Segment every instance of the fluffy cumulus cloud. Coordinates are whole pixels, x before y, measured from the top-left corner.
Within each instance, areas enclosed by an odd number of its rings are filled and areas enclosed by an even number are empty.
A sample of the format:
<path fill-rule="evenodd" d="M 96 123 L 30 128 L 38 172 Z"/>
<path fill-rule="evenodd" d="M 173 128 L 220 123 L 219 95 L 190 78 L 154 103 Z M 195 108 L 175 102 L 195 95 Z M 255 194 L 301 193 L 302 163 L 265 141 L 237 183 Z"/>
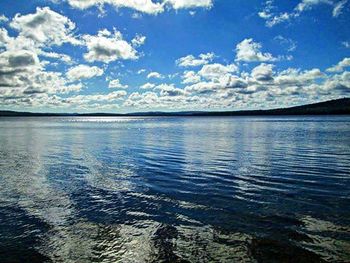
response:
<path fill-rule="evenodd" d="M 118 90 L 120 91 L 114 91 L 107 94 L 99 94 L 93 95 L 95 94 L 89 95 L 79 95 L 73 96 L 65 100 L 64 103 L 75 104 L 87 104 L 93 102 L 109 102 L 119 100 L 123 97 L 127 95 L 126 91 L 122 90 Z"/>
<path fill-rule="evenodd" d="M 65 43 L 72 45 L 80 45 L 81 41 L 74 34 L 75 24 L 68 18 L 58 13 L 53 11 L 47 7 L 42 8 L 37 8 L 35 13 L 22 15 L 20 14 L 14 15 L 16 16 L 9 20 L 9 26 L 14 28 L 10 31 L 15 32 L 11 37 L 5 28 L 0 28 L 0 47 L 2 47 L 9 51 L 14 51 L 29 50 L 41 58 L 49 58 L 51 61 L 56 60 L 64 63 L 71 64 L 75 61 L 68 55 L 52 51 L 52 49 L 60 46 Z"/>
<path fill-rule="evenodd" d="M 350 72 L 346 71 L 347 72 L 343 72 L 340 74 L 336 74 L 326 79 L 323 85 L 318 85 L 319 91 L 320 92 L 325 94 L 329 94 L 331 91 L 332 93 L 347 94 L 347 96 L 350 92 Z"/>
<path fill-rule="evenodd" d="M 318 69 L 313 69 L 309 70 L 301 71 L 297 69 L 290 68 L 288 69 L 283 71 L 274 77 L 274 82 L 275 84 L 280 86 L 281 87 L 299 87 L 301 88 L 306 87 L 320 79 L 321 79 L 327 76 Z"/>
<path fill-rule="evenodd" d="M 211 8 L 213 4 L 213 0 L 166 0 L 165 2 L 170 4 L 174 9 L 193 8 L 203 7 L 206 8 Z"/>
<path fill-rule="evenodd" d="M 81 84 L 72 84 L 59 72 L 45 71 L 36 54 L 29 51 L 6 51 L 0 54 L 0 100 L 2 105 L 16 105 L 20 104 L 29 105 L 35 105 L 37 98 L 47 94 L 66 93 L 81 90 L 82 86 Z"/>
<path fill-rule="evenodd" d="M 51 94 L 62 93 L 76 92 L 82 89 L 82 84 L 73 84 L 66 78 L 62 72 L 48 71 L 45 68 L 45 63 L 40 60 L 35 50 L 28 49 L 15 49 L 6 47 L 10 43 L 5 43 L 6 50 L 0 53 L 0 99 L 1 105 L 38 105 L 38 98 Z M 12 37 L 10 42 L 17 41 Z"/>
<path fill-rule="evenodd" d="M 121 33 L 118 31 L 111 32 L 106 29 L 99 31 L 97 35 L 84 35 L 83 38 L 86 44 L 88 52 L 84 54 L 84 58 L 89 62 L 99 61 L 107 63 L 117 60 L 134 60 L 138 58 L 137 52 L 134 48 L 133 45 L 124 40 Z"/>
<path fill-rule="evenodd" d="M 185 71 L 182 76 L 182 83 L 185 84 L 197 83 L 200 82 L 201 78 L 197 73 L 198 72 L 192 71 Z"/>
<path fill-rule="evenodd" d="M 206 81 L 203 81 L 196 83 L 185 87 L 185 91 L 186 91 L 190 94 L 197 94 L 195 95 L 202 94 L 211 94 L 225 87 L 226 86 L 221 83 L 217 82 Z"/>
<path fill-rule="evenodd" d="M 261 64 L 253 69 L 251 74 L 252 76 L 255 80 L 265 82 L 273 80 L 273 68 L 274 66 L 275 65 L 262 63 L 263 64 Z"/>
<path fill-rule="evenodd" d="M 156 85 L 152 83 L 148 83 L 150 82 L 146 83 L 140 86 L 140 89 L 153 89 Z"/>
<path fill-rule="evenodd" d="M 66 74 L 69 80 L 74 81 L 84 79 L 89 79 L 94 77 L 103 75 L 104 72 L 103 69 L 96 67 L 98 66 L 79 65 L 71 68 L 70 68 Z"/>
<path fill-rule="evenodd" d="M 176 88 L 174 84 L 161 84 L 157 86 L 156 85 L 155 90 L 160 90 L 160 96 L 169 96 L 171 97 L 176 96 L 180 96 L 185 94 L 185 91 L 183 89 L 177 88 Z"/>
<path fill-rule="evenodd" d="M 344 59 L 340 61 L 340 62 L 333 66 L 327 69 L 328 72 L 340 72 L 344 70 L 345 68 L 350 67 L 350 58 L 344 58 Z"/>
<path fill-rule="evenodd" d="M 213 63 L 215 64 L 211 64 L 205 65 L 203 66 L 198 73 L 201 77 L 206 78 L 204 79 L 214 80 L 221 79 L 219 78 L 226 75 L 229 73 L 230 73 L 234 72 L 238 70 L 237 66 L 233 64 L 228 65 L 224 65 L 217 63 Z"/>
<path fill-rule="evenodd" d="M 2 73 L 8 73 L 13 72 L 17 70 L 22 70 L 39 68 L 40 67 L 39 60 L 36 54 L 30 51 L 24 50 L 20 50 L 16 51 L 6 51 L 0 54 L 0 63 L 2 71 Z"/>
<path fill-rule="evenodd" d="M 267 108 L 272 107 L 278 107 L 282 105 L 292 105 L 299 102 L 303 99 L 317 100 L 321 97 L 326 98 L 334 98 L 343 96 L 350 93 L 350 73 L 346 71 L 346 63 L 341 61 L 339 70 L 335 72 L 326 73 L 317 68 L 307 70 L 303 70 L 296 68 L 289 68 L 285 70 L 278 70 L 273 62 L 263 62 L 247 71 L 241 71 L 238 65 L 232 64 L 210 63 L 202 65 L 198 70 L 184 70 L 181 76 L 182 81 L 180 86 L 173 83 L 166 83 L 158 85 L 147 83 L 141 86 L 140 91 L 131 93 L 124 101 L 123 106 L 144 109 L 189 109 L 218 109 L 229 108 L 240 109 L 254 108 L 258 105 L 263 105 Z M 260 51 L 254 53 L 260 53 L 265 57 L 269 57 Z M 262 58 L 259 54 L 255 56 Z"/>
<path fill-rule="evenodd" d="M 245 109 L 257 106 L 272 107 L 298 103 L 303 99 L 311 101 L 350 95 L 350 58 L 346 57 L 323 71 L 317 68 L 304 69 L 294 68 L 278 69 L 279 62 L 289 57 L 274 55 L 265 50 L 262 45 L 251 38 L 247 38 L 237 44 L 231 60 L 227 61 L 211 52 L 185 56 L 173 61 L 177 65 L 169 73 L 164 69 L 159 72 L 151 71 L 147 64 L 136 64 L 141 56 L 146 37 L 140 34 L 127 32 L 123 34 L 116 29 L 102 29 L 96 32 L 83 33 L 71 19 L 47 7 L 42 7 L 29 14 L 18 14 L 13 17 L 0 18 L 0 22 L 4 24 L 0 29 L 0 103 L 3 108 L 38 107 L 62 107 L 68 111 L 73 108 L 90 110 L 129 109 L 160 109 L 164 110 L 183 109 Z M 119 8 L 126 7 L 135 11 L 153 14 L 162 12 L 168 8 L 178 9 L 203 7 L 210 8 L 214 2 L 207 0 L 167 0 L 161 1 L 141 0 L 128 1 L 106 0 L 67 0 L 74 7 L 84 9 L 97 5 L 109 4 Z M 319 1 L 304 1 L 295 7 L 294 14 L 286 13 L 277 17 L 271 0 L 270 7 L 261 12 L 260 16 L 269 21 L 274 21 L 286 19 L 315 7 Z M 296 49 L 296 42 L 285 36 L 277 36 L 273 41 L 288 53 Z M 345 1 L 337 1 L 338 5 L 332 4 L 334 16 L 341 16 Z M 134 73 L 131 88 L 122 81 Z M 99 87 L 99 91 L 89 89 L 86 83 L 92 83 Z M 324 5 L 331 5 L 324 0 Z M 135 66 L 128 68 L 129 63 Z"/>
<path fill-rule="evenodd" d="M 150 72 L 147 76 L 148 79 L 153 78 L 160 79 L 164 77 L 160 74 L 161 73 L 156 72 Z"/>
<path fill-rule="evenodd" d="M 215 55 L 213 54 L 215 53 L 208 53 L 206 54 L 200 54 L 198 58 L 192 55 L 188 55 L 184 57 L 179 58 L 176 62 L 177 65 L 183 67 L 194 67 L 203 65 L 207 64 L 212 61 Z"/>
<path fill-rule="evenodd" d="M 73 44 L 79 44 L 79 41 L 73 37 L 73 33 L 72 33 L 75 28 L 75 24 L 71 20 L 64 16 L 54 11 L 47 7 L 41 8 L 39 6 L 34 14 L 30 14 L 24 15 L 18 14 L 11 20 L 10 26 L 19 32 L 19 35 L 32 40 L 36 43 L 41 44 L 56 45 L 60 45 L 67 42 Z"/>
<path fill-rule="evenodd" d="M 237 51 L 236 60 L 239 61 L 243 61 L 248 62 L 259 61 L 263 62 L 268 61 L 275 61 L 276 59 L 272 54 L 268 53 L 263 53 L 261 50 L 262 46 L 260 43 L 254 42 L 252 38 L 247 38 L 249 39 L 245 39 L 236 46 L 236 53 Z"/>
<path fill-rule="evenodd" d="M 7 42 L 8 44 L 10 37 L 8 35 L 8 33 L 6 29 L 4 28 L 0 28 L 0 47 L 2 47 L 6 45 Z"/>
<path fill-rule="evenodd" d="M 109 88 L 113 88 L 124 89 L 128 88 L 128 85 L 123 85 L 122 82 L 121 84 L 119 79 L 112 79 L 114 80 L 110 80 L 109 83 Z"/>
<path fill-rule="evenodd" d="M 145 43 L 145 36 L 138 34 L 129 42 L 123 39 L 122 34 L 116 30 L 110 31 L 106 29 L 100 30 L 96 35 L 90 34 L 78 34 L 75 23 L 67 17 L 46 7 L 36 9 L 34 13 L 24 14 L 17 14 L 12 18 L 3 17 L 0 22 L 7 24 L 11 31 L 0 27 L 0 102 L 3 107 L 77 107 L 81 109 L 86 108 L 104 107 L 108 105 L 114 108 L 128 93 L 123 90 L 117 91 L 106 94 L 75 94 L 83 90 L 84 86 L 80 81 L 102 76 L 107 67 L 102 68 L 95 65 L 77 64 L 70 55 L 57 52 L 63 44 L 69 45 L 76 50 L 87 50 L 83 56 L 87 62 L 101 62 L 108 63 L 119 60 L 134 60 L 138 58 L 136 49 Z M 109 88 L 117 88 L 124 89 L 128 86 L 120 83 L 119 79 L 107 79 Z M 52 69 L 58 65 L 62 66 L 56 72 Z M 71 66 L 66 69 L 67 64 Z"/>
<path fill-rule="evenodd" d="M 102 7 L 104 4 L 108 4 L 114 6 L 118 8 L 130 8 L 140 12 L 142 12 L 150 14 L 156 14 L 164 11 L 163 5 L 160 3 L 156 3 L 151 0 L 68 0 L 68 2 L 72 7 L 80 9 L 85 9 L 89 8 L 93 6 L 98 6 Z"/>
<path fill-rule="evenodd" d="M 71 66 L 67 71 L 61 70 L 55 71 L 51 69 L 56 65 L 74 64 L 73 59 L 68 55 L 57 52 L 53 49 L 64 44 L 70 45 L 75 48 L 76 45 L 83 46 L 87 43 L 85 39 L 76 34 L 76 26 L 70 19 L 54 11 L 47 7 L 42 8 L 37 8 L 34 13 L 26 14 L 17 14 L 12 18 L 5 19 L 11 29 L 11 36 L 5 28 L 0 28 L 0 102 L 2 106 L 15 106 L 41 107 L 47 105 L 56 106 L 54 107 L 67 105 L 68 98 L 73 98 L 72 93 L 80 92 L 83 88 L 82 83 L 76 81 L 104 75 L 104 70 L 96 66 L 84 65 Z M 119 98 L 126 95 L 126 93 L 113 93 L 105 98 Z M 102 101 L 101 97 L 95 97 L 95 99 Z M 49 59 L 49 62 L 43 59 Z"/>
<path fill-rule="evenodd" d="M 80 9 L 85 9 L 89 8 L 93 6 L 97 6 L 101 8 L 106 4 L 111 5 L 117 8 L 129 8 L 139 12 L 155 15 L 164 12 L 165 7 L 176 9 L 201 8 L 211 8 L 213 4 L 213 0 L 165 0 L 161 1 L 145 0 L 68 0 L 68 2 L 72 7 Z"/>

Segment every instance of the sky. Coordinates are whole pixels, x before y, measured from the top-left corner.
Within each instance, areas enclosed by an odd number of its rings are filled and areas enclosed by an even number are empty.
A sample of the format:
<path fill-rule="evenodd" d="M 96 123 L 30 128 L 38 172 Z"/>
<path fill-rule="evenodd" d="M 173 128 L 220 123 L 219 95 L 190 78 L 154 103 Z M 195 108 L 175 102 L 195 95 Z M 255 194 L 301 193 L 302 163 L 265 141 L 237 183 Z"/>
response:
<path fill-rule="evenodd" d="M 350 96 L 350 0 L 296 0 L 292 1 L 220 0 L 0 0 L 0 110 L 13 110 L 43 112 L 113 112 L 118 113 L 148 111 L 181 111 L 204 110 L 208 111 L 260 109 L 286 107 Z"/>

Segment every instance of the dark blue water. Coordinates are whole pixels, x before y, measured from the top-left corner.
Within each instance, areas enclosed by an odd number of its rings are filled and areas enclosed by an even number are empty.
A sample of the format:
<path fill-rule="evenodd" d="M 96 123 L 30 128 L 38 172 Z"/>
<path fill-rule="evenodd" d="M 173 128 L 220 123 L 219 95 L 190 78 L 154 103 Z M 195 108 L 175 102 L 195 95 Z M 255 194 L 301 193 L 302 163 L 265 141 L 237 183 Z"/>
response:
<path fill-rule="evenodd" d="M 350 117 L 299 117 L 157 118 L 4 118 L 0 120 L 0 262 L 350 262 Z"/>

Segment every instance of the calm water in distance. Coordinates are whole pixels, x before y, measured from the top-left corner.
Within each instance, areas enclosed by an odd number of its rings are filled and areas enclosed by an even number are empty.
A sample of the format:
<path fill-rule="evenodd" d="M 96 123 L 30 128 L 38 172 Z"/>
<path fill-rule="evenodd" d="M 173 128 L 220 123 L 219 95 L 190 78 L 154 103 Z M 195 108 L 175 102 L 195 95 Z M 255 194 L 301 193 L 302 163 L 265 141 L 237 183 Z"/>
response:
<path fill-rule="evenodd" d="M 338 116 L 324 117 L 224 117 L 124 118 L 67 117 L 47 118 L 0 118 L 0 262 L 350 262 L 350 117 Z"/>

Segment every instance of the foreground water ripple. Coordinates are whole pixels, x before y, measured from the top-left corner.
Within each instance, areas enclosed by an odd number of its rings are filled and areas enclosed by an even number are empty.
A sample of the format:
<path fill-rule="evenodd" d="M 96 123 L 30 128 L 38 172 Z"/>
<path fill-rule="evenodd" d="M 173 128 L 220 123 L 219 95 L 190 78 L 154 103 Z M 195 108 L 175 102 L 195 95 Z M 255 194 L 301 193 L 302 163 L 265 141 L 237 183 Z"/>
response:
<path fill-rule="evenodd" d="M 0 118 L 0 248 L 1 262 L 350 262 L 350 117 L 290 117 L 162 118 L 61 117 L 57 118 Z"/>

